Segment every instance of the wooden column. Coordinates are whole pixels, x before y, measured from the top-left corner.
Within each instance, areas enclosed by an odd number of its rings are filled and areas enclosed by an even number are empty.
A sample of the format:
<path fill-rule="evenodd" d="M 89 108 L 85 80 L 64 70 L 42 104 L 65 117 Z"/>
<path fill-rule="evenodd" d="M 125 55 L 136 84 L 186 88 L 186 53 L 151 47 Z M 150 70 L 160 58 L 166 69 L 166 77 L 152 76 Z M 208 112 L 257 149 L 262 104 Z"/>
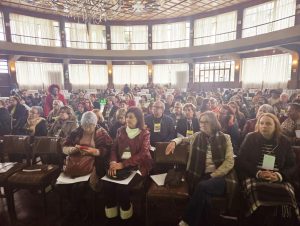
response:
<path fill-rule="evenodd" d="M 65 30 L 65 22 L 64 20 L 60 20 L 59 22 L 59 26 L 61 41 L 62 47 L 67 47 L 66 37 Z"/>
<path fill-rule="evenodd" d="M 242 87 L 242 83 L 240 82 L 240 78 L 241 72 L 240 74 L 241 69 L 241 65 L 242 61 L 241 59 L 236 59 L 234 60 L 235 64 L 234 77 L 234 83 L 236 88 L 240 88 Z"/>
<path fill-rule="evenodd" d="M 242 38 L 242 34 L 243 18 L 243 9 L 239 9 L 237 12 L 237 18 L 236 33 L 236 39 L 238 39 Z"/>
<path fill-rule="evenodd" d="M 152 25 L 148 25 L 148 50 L 152 50 Z"/>
<path fill-rule="evenodd" d="M 10 86 L 16 88 L 20 87 L 19 86 L 17 82 L 16 73 L 16 61 L 14 60 L 8 60 L 8 64 L 10 79 Z"/>
<path fill-rule="evenodd" d="M 194 20 L 191 20 L 190 23 L 190 30 L 189 35 L 190 33 L 189 38 L 190 38 L 189 43 L 189 47 L 195 46 L 194 45 Z"/>
<path fill-rule="evenodd" d="M 107 61 L 108 73 L 108 88 L 114 88 L 113 79 L 113 66 L 111 61 Z"/>
<path fill-rule="evenodd" d="M 12 42 L 11 31 L 10 26 L 10 22 L 9 13 L 7 11 L 3 11 L 4 24 L 6 39 L 7 42 Z"/>
<path fill-rule="evenodd" d="M 288 89 L 298 89 L 300 86 L 300 74 L 299 57 L 299 53 L 296 53 L 296 52 L 292 54 L 292 64 L 291 75 L 291 79 L 288 83 Z"/>
<path fill-rule="evenodd" d="M 71 92 L 72 90 L 72 84 L 70 83 L 69 76 L 69 67 L 68 69 L 69 64 L 69 60 L 67 59 L 66 58 L 63 62 L 63 67 L 64 83 L 64 89 L 65 89 Z"/>
<path fill-rule="evenodd" d="M 193 80 L 194 72 L 194 63 L 189 63 L 189 71 L 188 75 L 189 77 L 189 81 L 187 86 L 187 90 L 190 90 L 193 86 L 193 82 L 194 78 Z"/>
<path fill-rule="evenodd" d="M 300 23 L 300 0 L 297 0 L 296 3 L 296 10 L 295 15 L 296 13 L 295 18 L 295 25 L 299 25 Z"/>
<path fill-rule="evenodd" d="M 110 26 L 106 25 L 106 36 L 107 50 L 111 50 L 111 31 Z"/>

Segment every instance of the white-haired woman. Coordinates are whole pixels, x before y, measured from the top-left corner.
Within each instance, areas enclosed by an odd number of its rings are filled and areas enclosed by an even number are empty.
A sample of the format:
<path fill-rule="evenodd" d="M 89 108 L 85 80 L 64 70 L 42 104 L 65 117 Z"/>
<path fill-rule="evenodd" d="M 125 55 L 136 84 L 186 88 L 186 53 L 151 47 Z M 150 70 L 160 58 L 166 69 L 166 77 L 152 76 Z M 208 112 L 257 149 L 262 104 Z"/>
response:
<path fill-rule="evenodd" d="M 68 156 L 68 159 L 75 158 L 85 158 L 90 157 L 92 161 L 86 161 L 92 164 L 91 171 L 86 171 L 88 167 L 75 169 L 73 168 L 68 168 L 68 160 L 67 163 L 65 173 L 73 176 L 81 176 L 92 173 L 92 176 L 97 174 L 98 179 L 99 178 L 106 174 L 105 166 L 107 163 L 109 151 L 112 145 L 112 140 L 104 128 L 96 129 L 98 119 L 94 112 L 89 111 L 84 113 L 81 119 L 81 126 L 71 132 L 71 133 L 66 139 L 63 149 L 63 153 Z M 70 215 L 74 217 L 77 212 L 86 209 L 83 205 L 83 198 L 87 188 L 87 182 L 83 182 L 69 185 L 67 191 L 71 196 L 72 211 Z"/>

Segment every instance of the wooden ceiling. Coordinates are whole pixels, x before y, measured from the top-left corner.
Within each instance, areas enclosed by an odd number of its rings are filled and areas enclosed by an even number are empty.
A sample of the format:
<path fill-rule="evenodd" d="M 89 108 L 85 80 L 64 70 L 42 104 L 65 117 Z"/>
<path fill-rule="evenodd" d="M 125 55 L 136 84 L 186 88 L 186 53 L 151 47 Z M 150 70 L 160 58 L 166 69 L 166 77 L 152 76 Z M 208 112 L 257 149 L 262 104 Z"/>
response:
<path fill-rule="evenodd" d="M 140 12 L 129 11 L 125 9 L 120 10 L 120 12 L 108 18 L 109 21 L 137 21 L 152 20 L 171 19 L 180 17 L 184 17 L 209 12 L 209 11 L 218 10 L 229 7 L 252 1 L 253 0 L 165 0 L 165 3 L 161 6 L 158 9 L 140 13 Z M 33 0 L 1 0 L 0 5 L 5 6 L 3 7 L 10 6 L 28 10 L 54 14 L 65 15 L 63 10 L 55 9 L 50 9 L 47 7 L 42 7 L 28 3 Z M 146 4 L 147 0 L 146 0 L 141 1 Z M 137 0 L 131 0 L 128 2 L 133 2 Z"/>

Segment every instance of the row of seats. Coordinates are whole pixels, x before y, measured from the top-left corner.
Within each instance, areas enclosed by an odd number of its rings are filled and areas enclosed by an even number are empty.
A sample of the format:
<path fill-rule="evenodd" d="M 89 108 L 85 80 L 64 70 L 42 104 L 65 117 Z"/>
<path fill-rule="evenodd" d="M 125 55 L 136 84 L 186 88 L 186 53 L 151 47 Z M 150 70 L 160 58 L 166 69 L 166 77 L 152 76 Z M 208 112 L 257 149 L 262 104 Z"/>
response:
<path fill-rule="evenodd" d="M 55 186 L 56 180 L 62 171 L 63 167 L 63 158 L 61 142 L 60 138 L 52 137 L 38 137 L 32 138 L 28 136 L 19 136 L 9 135 L 4 137 L 2 150 L 8 158 L 10 162 L 19 162 L 5 173 L 0 173 L 0 187 L 4 187 L 6 197 L 8 205 L 9 214 L 12 220 L 16 219 L 14 203 L 14 192 L 19 189 L 32 189 L 39 190 L 42 195 L 45 214 L 47 211 L 47 206 L 46 195 L 49 190 L 54 190 Z M 142 207 L 145 211 L 146 216 L 145 220 L 147 225 L 156 225 L 155 221 L 162 212 L 165 220 L 174 222 L 178 222 L 189 199 L 188 185 L 185 179 L 179 186 L 173 187 L 159 186 L 149 178 L 148 183 L 142 188 L 144 192 L 134 194 L 139 194 Z M 154 166 L 152 174 L 165 173 L 176 165 L 180 169 L 185 170 L 187 162 L 189 146 L 185 144 L 177 145 L 173 155 L 165 156 L 165 150 L 168 143 L 157 143 L 156 149 L 153 153 L 154 162 Z M 227 208 L 228 198 L 226 196 L 214 198 L 214 207 L 218 207 L 218 213 Z M 41 163 L 37 162 L 38 157 L 41 158 Z M 101 190 L 96 192 L 101 193 Z"/>

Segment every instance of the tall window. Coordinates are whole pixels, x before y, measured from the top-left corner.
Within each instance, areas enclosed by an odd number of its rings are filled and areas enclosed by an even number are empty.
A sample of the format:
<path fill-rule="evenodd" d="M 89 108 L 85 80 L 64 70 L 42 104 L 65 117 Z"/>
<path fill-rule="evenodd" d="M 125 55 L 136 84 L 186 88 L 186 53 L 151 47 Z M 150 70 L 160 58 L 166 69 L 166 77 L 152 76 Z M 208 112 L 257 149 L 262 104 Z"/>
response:
<path fill-rule="evenodd" d="M 58 84 L 62 89 L 63 87 L 64 82 L 63 75 L 63 64 L 53 63 L 28 62 L 24 62 L 18 61 L 20 62 L 16 62 L 16 73 L 17 81 L 19 85 L 20 88 L 29 89 L 47 89 L 48 86 L 52 84 Z"/>
<path fill-rule="evenodd" d="M 8 73 L 8 64 L 7 60 L 3 59 L 0 59 L 0 73 Z"/>
<path fill-rule="evenodd" d="M 65 27 L 66 37 L 67 47 L 77 48 L 88 49 L 106 49 L 106 33 L 105 26 L 101 25 L 97 25 L 73 23 L 65 23 Z"/>
<path fill-rule="evenodd" d="M 245 9 L 244 12 L 243 26 L 243 30 L 242 37 L 248 37 L 266 33 L 286 28 L 294 26 L 295 20 L 296 0 L 276 0 Z"/>
<path fill-rule="evenodd" d="M 18 43 L 47 46 L 57 46 L 57 47 L 61 46 L 61 42 L 59 28 L 59 24 L 57 21 L 26 16 L 22 15 L 14 14 L 10 14 L 10 22 L 12 41 Z"/>
<path fill-rule="evenodd" d="M 194 44 L 195 46 L 199 45 L 210 44 L 214 43 L 223 42 L 236 39 L 236 32 L 237 16 L 237 12 L 236 11 L 232 12 L 231 12 L 212 17 L 205 18 L 201 19 L 195 21 L 194 26 Z"/>
<path fill-rule="evenodd" d="M 79 64 L 70 64 L 69 67 L 69 76 L 70 82 L 72 85 L 73 89 L 81 89 L 85 88 L 92 89 L 104 89 L 106 88 L 108 83 L 108 79 L 107 66 L 105 65 L 99 65 Z"/>
<path fill-rule="evenodd" d="M 146 26 L 111 26 L 111 44 L 112 50 L 147 50 L 148 48 L 148 27 Z"/>
<path fill-rule="evenodd" d="M 173 48 L 188 47 L 189 45 L 190 23 L 188 22 L 181 22 L 177 23 L 167 24 L 154 25 L 152 29 L 152 35 L 153 49 L 164 49 Z"/>
<path fill-rule="evenodd" d="M 290 80 L 291 74 L 292 58 L 290 54 L 279 54 L 281 55 L 276 55 L 260 57 L 243 59 L 242 64 L 242 82 L 243 88 L 286 88 L 288 80 Z"/>
<path fill-rule="evenodd" d="M 234 80 L 234 72 L 235 66 L 234 61 L 220 61 L 218 62 L 209 62 L 199 63 L 195 64 L 194 81 L 195 82 L 233 82 Z"/>
<path fill-rule="evenodd" d="M 113 65 L 113 82 L 116 88 L 120 89 L 121 88 L 126 84 L 130 85 L 131 86 L 136 84 L 139 85 L 146 85 L 148 82 L 148 69 L 147 65 Z"/>
<path fill-rule="evenodd" d="M 0 41 L 5 41 L 6 37 L 5 36 L 5 32 L 4 19 L 3 14 L 4 13 L 0 12 Z"/>
<path fill-rule="evenodd" d="M 189 68 L 188 64 L 156 64 L 154 65 L 153 66 L 153 83 L 158 84 L 166 84 L 177 85 L 178 81 L 177 82 L 177 77 L 183 73 L 184 71 L 188 77 L 188 72 Z"/>

